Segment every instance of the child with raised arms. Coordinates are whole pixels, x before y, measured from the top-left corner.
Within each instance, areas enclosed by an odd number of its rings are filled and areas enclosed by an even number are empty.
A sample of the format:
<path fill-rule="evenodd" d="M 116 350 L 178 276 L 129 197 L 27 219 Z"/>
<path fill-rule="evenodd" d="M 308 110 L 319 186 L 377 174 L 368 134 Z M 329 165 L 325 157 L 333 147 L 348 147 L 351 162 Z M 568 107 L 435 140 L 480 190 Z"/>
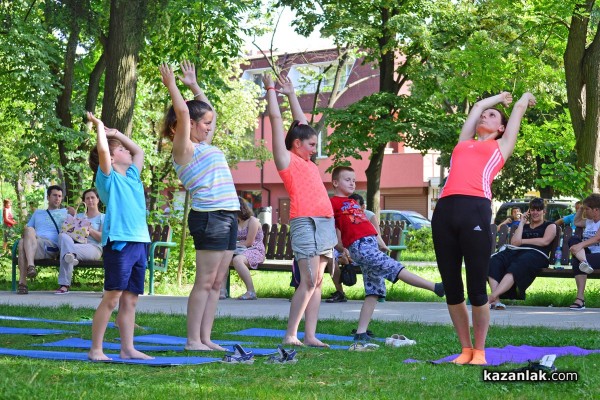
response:
<path fill-rule="evenodd" d="M 88 111 L 88 120 L 95 125 L 97 132 L 97 147 L 91 151 L 89 159 L 90 166 L 96 174 L 96 187 L 100 198 L 107 208 L 102 231 L 102 239 L 105 281 L 103 297 L 94 315 L 92 325 L 92 344 L 88 354 L 89 359 L 95 361 L 105 361 L 111 359 L 104 354 L 102 345 L 107 324 L 115 307 L 120 305 L 116 321 L 119 328 L 121 342 L 120 359 L 150 359 L 154 358 L 135 349 L 133 339 L 135 324 L 135 313 L 138 296 L 144 292 L 144 282 L 147 260 L 147 250 L 150 239 L 146 219 L 146 206 L 143 185 L 140 176 L 144 161 L 144 151 L 128 137 L 115 129 L 105 129 L 103 122 Z"/>
<path fill-rule="evenodd" d="M 265 74 L 263 78 L 268 104 L 267 108 L 272 128 L 274 162 L 290 198 L 290 231 L 292 248 L 299 267 L 301 279 L 297 290 L 292 298 L 287 328 L 283 343 L 293 345 L 303 345 L 297 336 L 298 327 L 303 314 L 305 315 L 305 328 L 304 345 L 320 347 L 328 347 L 316 338 L 316 329 L 321 298 L 321 287 L 325 267 L 333 256 L 333 248 L 337 242 L 331 204 L 317 166 L 310 159 L 316 153 L 317 133 L 308 123 L 295 94 L 293 84 L 286 78 L 279 78 L 280 89 L 276 91 L 271 75 Z M 285 136 L 277 98 L 277 91 L 288 97 L 294 120 Z"/>

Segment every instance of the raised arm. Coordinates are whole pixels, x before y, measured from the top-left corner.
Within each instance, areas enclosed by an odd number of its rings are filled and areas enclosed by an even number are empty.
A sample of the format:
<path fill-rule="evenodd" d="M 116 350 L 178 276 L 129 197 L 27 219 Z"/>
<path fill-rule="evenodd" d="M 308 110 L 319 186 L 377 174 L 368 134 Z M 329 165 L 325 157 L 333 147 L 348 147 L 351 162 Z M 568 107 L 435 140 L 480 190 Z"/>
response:
<path fill-rule="evenodd" d="M 580 227 L 584 228 L 586 224 L 586 221 L 584 215 L 584 206 L 582 205 L 577 211 L 575 215 L 573 224 L 577 227 Z"/>
<path fill-rule="evenodd" d="M 107 139 L 104 125 L 102 121 L 94 116 L 92 112 L 87 112 L 88 121 L 92 122 L 95 125 L 97 133 L 97 146 L 99 161 L 99 166 L 101 170 L 105 175 L 109 175 L 111 170 L 111 158 Z"/>
<path fill-rule="evenodd" d="M 264 74 L 262 79 L 266 92 L 267 106 L 267 110 L 271 124 L 272 132 L 272 145 L 275 164 L 278 170 L 283 170 L 287 168 L 290 162 L 290 155 L 285 145 L 285 136 L 281 114 L 277 100 L 277 95 L 272 78 L 269 74 Z"/>
<path fill-rule="evenodd" d="M 208 104 L 213 109 L 213 116 L 210 133 L 209 132 L 205 141 L 209 145 L 212 141 L 216 126 L 217 114 L 215 108 L 211 103 L 198 84 L 195 69 L 195 65 L 188 60 L 184 60 L 181 64 L 182 75 L 178 75 L 178 79 L 187 87 L 192 91 L 194 99 L 202 101 Z"/>
<path fill-rule="evenodd" d="M 129 151 L 132 156 L 132 162 L 137 168 L 140 173 L 142 171 L 144 163 L 144 152 L 141 147 L 128 137 L 116 129 L 112 128 L 108 128 L 106 134 L 107 138 L 119 140 L 123 146 Z"/>
<path fill-rule="evenodd" d="M 535 97 L 531 93 L 527 92 L 515 103 L 503 135 L 498 141 L 499 147 L 505 161 L 510 157 L 516 144 L 518 132 L 519 131 L 522 119 L 528 107 L 533 107 L 536 103 Z"/>
<path fill-rule="evenodd" d="M 176 116 L 177 122 L 173 139 L 173 158 L 176 163 L 180 165 L 185 165 L 191 161 L 194 150 L 194 146 L 190 138 L 190 115 L 188 107 L 177 86 L 175 76 L 172 67 L 165 63 L 160 66 L 160 71 L 163 84 L 167 87 L 171 96 L 174 111 Z"/>
<path fill-rule="evenodd" d="M 472 139 L 476 133 L 476 127 L 481 115 L 485 110 L 500 104 L 507 106 L 512 102 L 512 95 L 508 92 L 503 92 L 497 95 L 480 100 L 474 104 L 462 128 L 459 138 L 459 142 Z"/>
<path fill-rule="evenodd" d="M 293 83 L 291 82 L 289 78 L 280 76 L 278 82 L 281 87 L 278 92 L 283 94 L 287 96 L 289 101 L 290 106 L 293 118 L 301 124 L 307 125 L 308 121 L 300 105 L 294 89 Z"/>

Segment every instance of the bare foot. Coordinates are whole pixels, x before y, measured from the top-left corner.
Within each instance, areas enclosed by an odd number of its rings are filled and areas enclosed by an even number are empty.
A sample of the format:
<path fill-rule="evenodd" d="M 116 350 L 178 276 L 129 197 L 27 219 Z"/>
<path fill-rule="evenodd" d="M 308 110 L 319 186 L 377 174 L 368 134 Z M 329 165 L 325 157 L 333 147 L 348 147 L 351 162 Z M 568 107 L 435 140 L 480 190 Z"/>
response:
<path fill-rule="evenodd" d="M 209 351 L 214 350 L 209 347 L 201 342 L 192 342 L 188 341 L 185 346 L 184 349 L 190 351 Z"/>
<path fill-rule="evenodd" d="M 223 348 L 223 347 L 209 340 L 210 341 L 204 341 L 203 343 L 212 350 L 221 351 L 227 351 L 227 349 Z"/>
<path fill-rule="evenodd" d="M 90 350 L 88 353 L 88 359 L 92 361 L 111 361 L 112 359 L 105 355 L 102 350 Z"/>
<path fill-rule="evenodd" d="M 331 347 L 327 344 L 326 344 L 315 338 L 309 340 L 305 338 L 304 345 L 312 347 L 327 348 Z"/>
<path fill-rule="evenodd" d="M 299 346 L 304 346 L 304 344 L 295 336 L 287 336 L 283 338 L 282 344 L 286 345 Z"/>
<path fill-rule="evenodd" d="M 123 359 L 143 359 L 145 360 L 154 359 L 154 357 L 150 356 L 135 349 L 133 349 L 129 351 L 125 351 L 121 350 L 120 354 L 120 358 Z"/>

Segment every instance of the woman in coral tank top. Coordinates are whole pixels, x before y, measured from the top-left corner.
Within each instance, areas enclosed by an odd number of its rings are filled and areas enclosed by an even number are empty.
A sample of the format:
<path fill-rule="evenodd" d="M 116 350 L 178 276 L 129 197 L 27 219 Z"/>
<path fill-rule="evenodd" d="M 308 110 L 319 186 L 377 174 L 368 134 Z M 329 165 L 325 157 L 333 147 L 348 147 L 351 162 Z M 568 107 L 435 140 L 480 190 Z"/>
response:
<path fill-rule="evenodd" d="M 494 106 L 501 104 L 508 106 L 512 101 L 512 95 L 506 91 L 485 99 L 474 104 L 461 131 L 458 143 L 452 153 L 449 175 L 441 193 L 432 218 L 432 232 L 438 267 L 445 289 L 448 309 L 462 348 L 462 354 L 452 362 L 459 364 L 485 364 L 485 342 L 489 325 L 489 308 L 486 287 L 488 264 L 491 254 L 491 183 L 514 150 L 522 118 L 528 106 L 535 106 L 535 97 L 530 93 L 525 93 L 515 104 L 509 119 Z M 468 310 L 466 306 L 461 272 L 463 260 L 465 264 L 468 296 L 471 303 L 475 346 L 471 339 Z"/>

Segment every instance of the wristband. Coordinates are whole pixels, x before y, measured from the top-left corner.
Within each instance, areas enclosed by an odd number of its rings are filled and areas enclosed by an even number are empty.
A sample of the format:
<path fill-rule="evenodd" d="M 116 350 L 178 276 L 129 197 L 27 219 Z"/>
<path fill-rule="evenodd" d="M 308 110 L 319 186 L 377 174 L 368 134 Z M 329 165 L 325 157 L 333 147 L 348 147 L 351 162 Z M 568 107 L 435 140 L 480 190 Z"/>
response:
<path fill-rule="evenodd" d="M 202 94 L 203 93 L 199 93 L 195 95 L 193 97 L 195 100 L 196 98 L 201 96 Z"/>
<path fill-rule="evenodd" d="M 266 89 L 267 93 L 269 90 L 274 90 L 275 92 L 275 87 L 270 86 L 272 87 L 267 87 Z"/>

